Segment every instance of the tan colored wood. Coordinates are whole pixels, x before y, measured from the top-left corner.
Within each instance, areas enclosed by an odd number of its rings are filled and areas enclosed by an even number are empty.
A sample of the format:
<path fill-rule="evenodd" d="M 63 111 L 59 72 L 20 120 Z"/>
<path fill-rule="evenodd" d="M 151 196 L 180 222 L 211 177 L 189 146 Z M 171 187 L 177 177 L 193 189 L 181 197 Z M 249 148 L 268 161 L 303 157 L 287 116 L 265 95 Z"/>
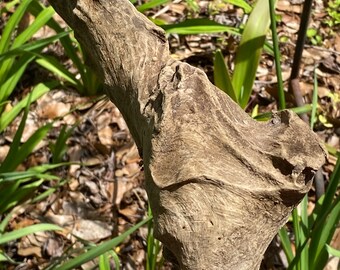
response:
<path fill-rule="evenodd" d="M 258 269 L 265 249 L 279 229 L 286 221 L 291 211 L 299 202 L 311 186 L 314 173 L 324 163 L 325 151 L 320 144 L 316 135 L 311 132 L 306 124 L 289 110 L 274 114 L 273 119 L 266 123 L 254 121 L 226 95 L 210 83 L 205 74 L 197 68 L 170 58 L 167 40 L 163 31 L 134 9 L 128 0 L 49 0 L 57 11 L 75 31 L 76 36 L 90 56 L 92 64 L 104 81 L 106 93 L 121 111 L 135 140 L 144 161 L 147 191 L 154 215 L 156 236 L 166 245 L 168 257 L 182 269 Z"/>

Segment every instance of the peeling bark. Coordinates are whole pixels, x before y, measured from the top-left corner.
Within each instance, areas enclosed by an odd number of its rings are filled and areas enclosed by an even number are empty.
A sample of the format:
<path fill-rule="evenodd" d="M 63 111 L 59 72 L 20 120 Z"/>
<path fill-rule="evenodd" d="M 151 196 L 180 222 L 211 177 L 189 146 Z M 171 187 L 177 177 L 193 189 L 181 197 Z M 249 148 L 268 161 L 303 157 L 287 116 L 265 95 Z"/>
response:
<path fill-rule="evenodd" d="M 49 0 L 56 10 L 74 30 L 77 38 L 89 54 L 92 63 L 104 82 L 106 93 L 122 113 L 136 142 L 144 161 L 146 185 L 154 216 L 156 237 L 164 243 L 169 257 L 183 269 L 259 269 L 264 251 L 281 226 L 286 222 L 291 211 L 300 201 L 311 186 L 314 174 L 325 160 L 325 151 L 319 143 L 317 136 L 310 131 L 308 126 L 289 110 L 277 113 L 266 123 L 254 121 L 226 95 L 210 83 L 207 77 L 201 70 L 170 58 L 167 40 L 163 31 L 134 9 L 128 0 Z"/>

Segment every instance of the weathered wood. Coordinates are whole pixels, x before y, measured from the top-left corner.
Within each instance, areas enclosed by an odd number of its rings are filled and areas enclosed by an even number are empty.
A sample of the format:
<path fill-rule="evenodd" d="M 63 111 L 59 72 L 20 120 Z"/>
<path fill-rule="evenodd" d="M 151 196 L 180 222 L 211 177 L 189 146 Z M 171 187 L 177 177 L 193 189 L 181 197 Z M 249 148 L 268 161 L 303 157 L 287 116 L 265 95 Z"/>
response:
<path fill-rule="evenodd" d="M 325 153 L 317 138 L 297 116 L 289 111 L 276 113 L 271 121 L 264 123 L 254 121 L 235 104 L 228 96 L 211 84 L 204 73 L 196 68 L 170 58 L 167 40 L 163 31 L 134 9 L 128 0 L 49 0 L 56 10 L 74 30 L 77 37 L 91 58 L 93 64 L 104 82 L 106 93 L 121 111 L 137 144 L 144 161 L 147 190 L 154 216 L 156 237 L 160 239 L 181 269 L 258 269 L 265 249 L 279 229 L 286 221 L 291 211 L 299 202 L 310 187 L 314 173 L 324 163 Z"/>

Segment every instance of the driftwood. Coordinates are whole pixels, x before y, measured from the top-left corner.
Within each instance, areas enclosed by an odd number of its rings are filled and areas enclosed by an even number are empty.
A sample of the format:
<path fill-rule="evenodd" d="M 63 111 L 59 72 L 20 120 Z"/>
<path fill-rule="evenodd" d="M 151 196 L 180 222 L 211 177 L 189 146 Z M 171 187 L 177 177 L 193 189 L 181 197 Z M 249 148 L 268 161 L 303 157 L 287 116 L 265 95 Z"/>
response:
<path fill-rule="evenodd" d="M 315 171 L 324 163 L 325 153 L 316 136 L 310 131 L 308 126 L 290 111 L 277 112 L 269 122 L 263 123 L 254 121 L 225 94 L 210 83 L 206 76 L 201 70 L 170 58 L 166 36 L 162 30 L 137 11 L 128 0 L 49 0 L 56 10 L 74 30 L 77 38 L 90 56 L 93 67 L 97 70 L 105 85 L 105 91 L 123 114 L 144 161 L 146 185 L 154 216 L 156 237 L 164 243 L 167 256 L 182 269 L 258 269 L 266 248 L 279 229 L 286 221 L 291 211 L 309 190 Z"/>

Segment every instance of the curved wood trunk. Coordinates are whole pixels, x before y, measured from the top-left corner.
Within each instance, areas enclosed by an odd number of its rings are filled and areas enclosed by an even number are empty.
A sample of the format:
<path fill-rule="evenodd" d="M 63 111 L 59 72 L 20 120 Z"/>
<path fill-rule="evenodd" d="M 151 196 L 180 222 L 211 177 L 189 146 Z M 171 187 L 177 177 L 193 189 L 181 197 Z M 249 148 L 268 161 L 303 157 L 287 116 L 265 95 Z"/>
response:
<path fill-rule="evenodd" d="M 91 58 L 92 63 L 104 82 L 106 93 L 121 111 L 135 140 L 144 161 L 147 190 L 154 216 L 156 237 L 164 243 L 170 258 L 183 269 L 259 269 L 264 251 L 281 226 L 285 223 L 291 211 L 299 202 L 310 188 L 315 171 L 324 163 L 325 153 L 317 138 L 297 116 L 289 111 L 274 114 L 271 121 L 264 123 L 254 121 L 226 95 L 210 83 L 205 74 L 197 68 L 170 58 L 167 41 L 164 32 L 135 10 L 128 0 L 49 0 L 56 10 L 74 30 L 77 37 Z"/>

